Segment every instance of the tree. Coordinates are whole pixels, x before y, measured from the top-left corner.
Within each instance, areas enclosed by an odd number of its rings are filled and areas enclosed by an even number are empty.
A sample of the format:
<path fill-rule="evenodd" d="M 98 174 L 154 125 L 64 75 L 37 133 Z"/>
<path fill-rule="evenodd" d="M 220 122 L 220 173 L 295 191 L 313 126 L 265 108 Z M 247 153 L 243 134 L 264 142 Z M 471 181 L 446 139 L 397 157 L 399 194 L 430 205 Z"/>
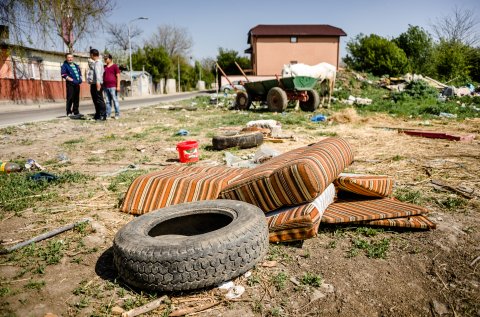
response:
<path fill-rule="evenodd" d="M 161 78 L 168 78 L 172 77 L 173 73 L 173 64 L 167 53 L 164 48 L 160 47 L 153 47 L 146 45 L 143 49 L 139 49 L 134 53 L 132 55 L 132 64 L 134 69 L 141 69 L 144 67 L 147 72 L 149 72 L 152 77 L 152 81 L 155 83 L 159 82 Z"/>
<path fill-rule="evenodd" d="M 432 29 L 439 41 L 442 40 L 445 42 L 458 42 L 468 46 L 474 46 L 480 43 L 480 34 L 478 28 L 480 22 L 479 21 L 475 14 L 475 10 L 460 9 L 456 5 L 450 15 L 441 17 L 436 19 L 435 23 L 432 24 Z"/>
<path fill-rule="evenodd" d="M 407 31 L 399 35 L 394 41 L 398 47 L 404 51 L 410 64 L 411 71 L 418 74 L 423 73 L 427 74 L 431 73 L 431 68 L 433 64 L 431 60 L 433 48 L 433 41 L 431 36 L 422 27 L 409 25 L 409 27 Z"/>
<path fill-rule="evenodd" d="M 35 29 L 38 33 L 44 37 L 48 37 L 52 34 L 59 36 L 67 47 L 69 52 L 73 52 L 73 48 L 75 43 L 98 30 L 104 20 L 113 10 L 115 2 L 110 0 L 39 0 L 35 1 L 29 0 L 2 0 L 0 5 L 1 21 L 12 27 L 12 32 L 20 32 L 13 36 L 22 41 L 22 33 L 30 29 Z M 20 16 L 20 18 L 13 17 Z"/>
<path fill-rule="evenodd" d="M 347 51 L 352 55 L 347 55 L 344 60 L 348 66 L 356 70 L 368 72 L 379 76 L 388 74 L 393 76 L 395 75 L 404 74 L 407 69 L 408 61 L 405 52 L 401 49 L 393 42 L 374 34 L 367 36 L 363 34 L 359 34 L 354 39 L 347 43 Z"/>
<path fill-rule="evenodd" d="M 109 35 L 111 35 L 107 39 L 107 44 L 118 47 L 125 51 L 129 49 L 129 42 L 128 25 L 125 23 L 118 24 L 107 24 L 106 28 Z M 137 26 L 131 26 L 130 29 L 130 41 L 135 38 L 141 35 L 144 32 Z M 135 46 L 131 43 L 132 48 Z"/>
<path fill-rule="evenodd" d="M 238 51 L 225 49 L 220 47 L 217 57 L 217 62 L 219 65 L 227 75 L 240 75 L 241 73 L 235 64 L 236 61 L 242 69 L 246 69 L 251 67 L 250 59 L 246 57 L 239 56 Z"/>
<path fill-rule="evenodd" d="M 457 41 L 449 41 L 441 40 L 439 44 L 436 47 L 434 52 L 435 68 L 437 79 L 447 82 L 463 83 L 469 80 L 469 67 L 466 52 L 470 51 L 469 47 Z"/>
<path fill-rule="evenodd" d="M 158 27 L 156 33 L 153 34 L 148 44 L 154 47 L 163 47 L 166 51 L 170 57 L 179 56 L 186 56 L 192 47 L 193 45 L 193 41 L 189 33 L 187 28 L 166 24 L 168 25 L 162 25 Z"/>
<path fill-rule="evenodd" d="M 478 48 L 471 48 L 470 51 L 467 56 L 468 60 L 468 64 L 470 68 L 470 77 L 475 81 L 480 84 L 480 47 L 476 47 Z"/>

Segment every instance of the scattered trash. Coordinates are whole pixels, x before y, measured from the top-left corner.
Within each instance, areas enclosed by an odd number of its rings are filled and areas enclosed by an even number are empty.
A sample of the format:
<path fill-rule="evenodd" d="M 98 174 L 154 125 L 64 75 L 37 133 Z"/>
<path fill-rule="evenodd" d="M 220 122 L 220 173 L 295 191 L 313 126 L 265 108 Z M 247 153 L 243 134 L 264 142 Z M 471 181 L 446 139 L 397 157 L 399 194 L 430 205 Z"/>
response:
<path fill-rule="evenodd" d="M 137 145 L 136 148 L 136 150 L 142 153 L 144 153 L 146 151 L 146 147 L 143 145 Z"/>
<path fill-rule="evenodd" d="M 198 142 L 193 140 L 189 140 L 187 141 L 181 142 L 177 144 L 176 148 L 178 152 L 179 156 L 179 161 L 182 163 L 188 163 L 197 162 L 199 159 Z"/>
<path fill-rule="evenodd" d="M 65 163 L 69 161 L 69 160 L 66 154 L 65 153 L 61 153 L 57 155 L 57 160 L 61 163 Z"/>
<path fill-rule="evenodd" d="M 278 266 L 277 265 L 277 261 L 266 261 L 261 264 L 262 267 L 267 267 L 269 268 Z"/>
<path fill-rule="evenodd" d="M 75 223 L 71 224 L 61 227 L 40 235 L 28 240 L 7 248 L 0 249 L 0 254 L 6 254 L 35 242 L 38 242 L 54 236 L 71 229 L 86 222 L 92 221 L 88 218 L 85 218 Z"/>
<path fill-rule="evenodd" d="M 454 187 L 447 184 L 439 180 L 433 179 L 431 181 L 432 186 L 437 190 L 444 191 L 450 191 L 462 196 L 468 199 L 473 199 L 475 196 L 475 190 L 471 188 L 463 187 Z"/>
<path fill-rule="evenodd" d="M 367 98 L 355 97 L 350 95 L 347 100 L 341 100 L 341 102 L 350 105 L 355 105 L 353 104 L 362 105 L 369 105 L 372 103 L 372 99 Z"/>
<path fill-rule="evenodd" d="M 180 136 L 187 136 L 189 135 L 189 131 L 188 131 L 184 129 L 179 129 L 181 130 L 177 131 L 175 135 Z"/>
<path fill-rule="evenodd" d="M 45 172 L 42 171 L 42 172 L 37 173 L 30 176 L 28 178 L 34 181 L 46 181 L 48 182 L 53 181 L 58 179 L 58 177 L 56 175 Z"/>
<path fill-rule="evenodd" d="M 245 288 L 244 287 L 240 285 L 237 285 L 233 287 L 229 289 L 229 290 L 225 296 L 228 299 L 233 299 L 241 297 L 244 292 L 245 292 Z"/>
<path fill-rule="evenodd" d="M 252 274 L 252 272 L 250 271 L 246 271 L 248 272 L 244 273 L 243 277 L 245 278 L 249 278 Z"/>
<path fill-rule="evenodd" d="M 22 169 L 20 165 L 16 163 L 10 162 L 4 162 L 0 161 L 0 173 L 7 173 L 20 172 Z"/>
<path fill-rule="evenodd" d="M 44 170 L 44 167 L 42 166 L 34 160 L 32 159 L 28 159 L 24 166 L 26 168 L 24 169 L 30 170 L 35 168 L 40 170 Z"/>
<path fill-rule="evenodd" d="M 262 145 L 255 153 L 253 157 L 253 163 L 258 164 L 260 164 L 268 160 L 281 154 L 280 152 L 271 148 L 266 145 Z"/>
<path fill-rule="evenodd" d="M 265 145 L 262 145 L 251 157 L 246 159 L 238 157 L 229 152 L 225 152 L 225 157 L 226 165 L 229 167 L 253 168 L 262 163 L 276 156 L 281 155 L 277 150 L 272 149 Z"/>
<path fill-rule="evenodd" d="M 301 284 L 295 277 L 291 277 L 289 280 L 295 285 L 298 286 L 302 285 Z"/>
<path fill-rule="evenodd" d="M 232 282 L 234 281 L 228 281 L 224 282 L 217 287 L 218 289 L 228 291 L 229 289 L 234 287 L 236 285 Z"/>
<path fill-rule="evenodd" d="M 448 118 L 457 118 L 457 114 L 453 114 L 444 112 L 440 112 L 439 115 L 439 117 Z"/>
<path fill-rule="evenodd" d="M 315 122 L 324 122 L 328 119 L 327 118 L 326 116 L 321 114 L 318 114 L 314 116 L 310 119 L 310 121 Z"/>
<path fill-rule="evenodd" d="M 464 135 L 457 135 L 441 132 L 430 131 L 422 130 L 411 130 L 407 129 L 407 130 L 398 129 L 398 132 L 413 136 L 418 136 L 427 138 L 442 139 L 446 139 L 454 141 L 472 142 L 475 137 L 476 136 L 472 134 Z"/>

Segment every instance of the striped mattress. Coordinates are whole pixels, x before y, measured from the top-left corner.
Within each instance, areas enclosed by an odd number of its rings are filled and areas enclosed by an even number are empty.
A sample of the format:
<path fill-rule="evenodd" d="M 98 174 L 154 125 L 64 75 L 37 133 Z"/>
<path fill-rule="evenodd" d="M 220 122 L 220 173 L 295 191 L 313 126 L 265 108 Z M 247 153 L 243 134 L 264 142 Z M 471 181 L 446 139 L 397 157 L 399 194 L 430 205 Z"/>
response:
<path fill-rule="evenodd" d="M 316 198 L 313 202 L 293 207 L 284 207 L 266 214 L 269 230 L 269 242 L 285 242 L 299 240 L 304 240 L 316 236 L 317 234 L 320 221 L 325 210 L 334 200 L 335 196 L 335 189 L 332 183 L 323 193 Z"/>
<path fill-rule="evenodd" d="M 353 174 L 347 173 L 341 173 L 338 177 L 334 182 L 335 185 L 339 190 L 354 193 L 359 195 L 375 197 L 387 197 L 391 196 L 393 189 L 394 181 L 390 176 L 376 175 Z"/>
<path fill-rule="evenodd" d="M 271 159 L 258 167 L 248 170 L 239 177 L 228 181 L 228 185 L 220 192 L 220 198 L 245 201 L 261 208 L 265 213 L 286 206 L 293 206 L 312 201 L 322 193 L 353 160 L 352 150 L 347 142 L 340 138 L 327 138 L 315 144 L 293 150 Z"/>
<path fill-rule="evenodd" d="M 371 198 L 358 196 L 354 198 L 345 198 L 337 200 L 327 208 L 322 218 L 322 222 L 329 223 L 350 223 L 354 222 L 396 218 L 407 217 L 415 215 L 425 214 L 429 211 L 423 207 L 408 203 L 399 201 L 393 198 Z"/>
<path fill-rule="evenodd" d="M 421 229 L 423 230 L 436 229 L 436 224 L 430 220 L 427 216 L 423 215 L 417 215 L 413 216 L 400 218 L 385 219 L 354 223 L 354 224 L 371 226 L 382 227 L 393 227 L 413 229 Z"/>
<path fill-rule="evenodd" d="M 137 177 L 130 186 L 125 196 L 121 209 L 122 212 L 138 215 L 150 212 L 150 211 L 177 204 L 195 201 L 216 199 L 222 188 L 226 186 L 227 182 L 241 176 L 247 170 L 240 168 L 229 168 L 224 166 L 206 167 L 182 166 L 170 166 L 158 171 Z"/>

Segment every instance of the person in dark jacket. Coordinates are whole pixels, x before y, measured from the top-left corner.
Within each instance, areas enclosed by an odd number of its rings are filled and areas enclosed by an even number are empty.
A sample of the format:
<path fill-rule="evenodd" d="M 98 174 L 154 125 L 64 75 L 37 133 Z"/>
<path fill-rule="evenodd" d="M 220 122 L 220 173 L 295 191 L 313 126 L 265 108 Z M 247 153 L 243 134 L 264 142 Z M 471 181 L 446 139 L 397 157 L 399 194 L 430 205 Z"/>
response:
<path fill-rule="evenodd" d="M 65 55 L 66 59 L 61 67 L 61 76 L 65 79 L 66 83 L 66 112 L 67 116 L 73 115 L 80 116 L 79 109 L 80 85 L 82 82 L 82 78 L 80 68 L 73 60 L 74 59 L 73 54 L 69 53 Z"/>

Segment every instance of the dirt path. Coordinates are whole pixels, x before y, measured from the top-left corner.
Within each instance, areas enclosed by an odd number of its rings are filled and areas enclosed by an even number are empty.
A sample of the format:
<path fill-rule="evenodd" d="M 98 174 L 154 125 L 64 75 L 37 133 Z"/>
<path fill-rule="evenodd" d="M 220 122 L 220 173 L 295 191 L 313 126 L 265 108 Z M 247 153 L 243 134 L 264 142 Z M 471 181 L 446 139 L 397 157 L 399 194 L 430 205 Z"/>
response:
<path fill-rule="evenodd" d="M 344 123 L 323 124 L 310 122 L 308 113 L 289 111 L 285 114 L 254 112 L 236 112 L 211 108 L 206 98 L 196 100 L 200 108 L 197 112 L 165 110 L 153 107 L 126 111 L 122 120 L 100 123 L 62 119 L 0 129 L 0 158 L 14 160 L 33 158 L 55 173 L 80 172 L 88 177 L 75 176 L 68 182 L 47 188 L 48 196 L 30 198 L 31 204 L 21 207 L 20 201 L 1 203 L 0 237 L 3 241 L 22 240 L 85 217 L 92 217 L 91 225 L 71 231 L 8 255 L 0 256 L 0 316 L 43 316 L 48 312 L 63 316 L 108 316 L 115 306 L 127 309 L 139 306 L 163 294 L 145 294 L 122 283 L 112 266 L 111 244 L 116 231 L 134 217 L 118 212 L 119 200 L 135 175 L 177 163 L 176 143 L 187 138 L 200 141 L 201 164 L 223 164 L 224 151 L 211 151 L 209 147 L 213 135 L 255 119 L 275 119 L 282 122 L 284 133 L 297 136 L 297 141 L 267 144 L 282 152 L 334 135 L 345 138 L 354 148 L 355 161 L 347 171 L 390 175 L 396 179 L 395 194 L 405 200 L 412 201 L 431 210 L 431 217 L 439 228 L 428 232 L 365 230 L 352 227 L 321 227 L 318 236 L 301 244 L 271 245 L 267 260 L 276 261 L 273 267 L 257 267 L 249 278 L 241 277 L 235 281 L 246 287 L 246 293 L 237 301 L 225 302 L 219 290 L 215 289 L 186 294 L 169 294 L 171 302 L 152 312 L 149 316 L 168 316 L 168 311 L 189 306 L 195 308 L 218 302 L 215 306 L 194 316 L 480 316 L 480 261 L 473 262 L 480 254 L 479 195 L 480 143 L 478 139 L 469 143 L 411 137 L 383 127 L 425 128 L 460 133 L 480 133 L 480 120 L 456 121 L 430 120 L 428 127 L 424 121 L 396 119 L 382 115 L 349 119 Z M 432 186 L 431 179 L 440 180 L 454 187 L 464 187 L 474 190 L 476 198 L 468 199 L 449 191 L 440 191 Z M 354 245 L 361 240 L 374 244 L 384 241 L 387 246 L 383 258 L 373 258 Z M 125 167 L 134 162 L 141 170 L 113 176 L 100 176 Z M 255 149 L 233 150 L 234 154 L 240 156 L 255 153 Z M 189 137 L 174 136 L 180 128 L 190 131 Z M 320 279 L 324 282 L 321 287 L 312 282 Z"/>

